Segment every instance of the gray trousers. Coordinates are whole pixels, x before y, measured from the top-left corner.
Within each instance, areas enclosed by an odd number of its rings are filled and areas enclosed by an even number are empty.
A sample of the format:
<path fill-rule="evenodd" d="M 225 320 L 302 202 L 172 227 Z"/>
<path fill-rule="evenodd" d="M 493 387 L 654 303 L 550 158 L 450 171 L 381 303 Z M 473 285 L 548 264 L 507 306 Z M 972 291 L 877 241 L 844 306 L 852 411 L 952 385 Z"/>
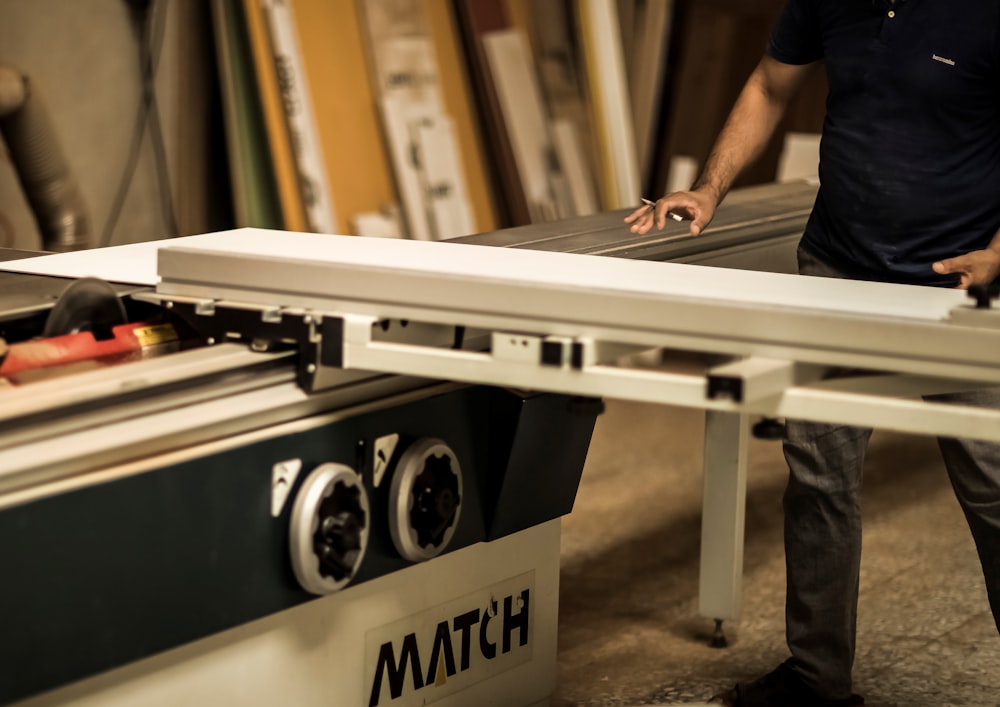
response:
<path fill-rule="evenodd" d="M 792 655 L 788 663 L 817 694 L 830 699 L 846 698 L 851 692 L 851 671 L 854 658 L 862 528 L 859 499 L 865 450 L 871 435 L 871 429 L 788 420 L 784 452 L 789 468 L 789 481 L 783 500 L 787 588 L 786 611 L 786 639 Z M 1000 630 L 1000 444 L 943 438 L 937 440 L 953 487 L 971 529 L 979 553 L 994 618 Z M 927 399 L 987 407 L 1000 407 L 1000 389 L 934 396 Z M 845 277 L 800 248 L 798 254 L 800 274 L 816 276 Z"/>

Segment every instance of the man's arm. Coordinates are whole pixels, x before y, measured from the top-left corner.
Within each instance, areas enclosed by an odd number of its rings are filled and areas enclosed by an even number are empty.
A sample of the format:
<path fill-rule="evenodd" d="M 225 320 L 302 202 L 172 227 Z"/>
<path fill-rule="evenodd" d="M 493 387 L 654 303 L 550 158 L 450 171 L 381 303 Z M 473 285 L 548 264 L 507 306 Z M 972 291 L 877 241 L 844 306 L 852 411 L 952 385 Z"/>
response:
<path fill-rule="evenodd" d="M 654 224 L 659 228 L 664 228 L 668 211 L 684 215 L 691 220 L 691 234 L 698 235 L 712 219 L 716 208 L 723 199 L 740 172 L 759 157 L 772 137 L 788 105 L 813 65 L 793 65 L 781 63 L 766 55 L 750 76 L 735 104 L 712 150 L 701 175 L 689 191 L 671 193 L 659 199 L 654 207 L 644 206 L 630 214 L 624 221 L 632 224 L 631 231 L 640 234 L 648 232 Z"/>

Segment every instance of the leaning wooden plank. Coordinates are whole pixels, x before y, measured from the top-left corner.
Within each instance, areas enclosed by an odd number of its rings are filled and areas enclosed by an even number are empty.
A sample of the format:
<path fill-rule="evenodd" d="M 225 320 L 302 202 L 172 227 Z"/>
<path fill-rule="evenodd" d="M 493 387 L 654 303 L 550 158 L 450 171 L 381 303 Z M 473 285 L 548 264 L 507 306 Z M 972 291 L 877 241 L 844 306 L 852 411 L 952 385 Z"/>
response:
<path fill-rule="evenodd" d="M 510 140 L 486 57 L 482 39 L 486 33 L 511 28 L 505 0 L 455 0 L 455 6 L 470 68 L 470 74 L 489 152 L 489 163 L 493 169 L 491 176 L 500 195 L 498 202 L 498 218 L 501 226 L 524 225 L 532 222 L 521 183 Z"/>
<path fill-rule="evenodd" d="M 310 231 L 321 233 L 333 233 L 338 230 L 333 200 L 325 168 L 323 148 L 319 137 L 310 89 L 296 25 L 290 0 L 260 0 L 267 21 L 278 79 L 283 101 L 307 224 Z"/>
<path fill-rule="evenodd" d="M 260 147 L 266 144 L 266 139 L 247 38 L 243 30 L 242 5 L 236 0 L 213 0 L 212 7 L 218 57 L 234 208 L 234 220 L 237 225 L 271 228 L 279 227 L 282 219 L 268 153 Z"/>
<path fill-rule="evenodd" d="M 532 222 L 541 222 L 572 215 L 572 206 L 558 194 L 550 180 L 550 172 L 557 171 L 556 178 L 561 176 L 550 134 L 543 101 L 523 30 L 510 29 L 486 33 L 483 37 L 483 44 L 511 142 Z"/>
<path fill-rule="evenodd" d="M 206 156 L 214 149 L 212 123 L 208 118 L 216 94 L 208 88 L 213 82 L 212 70 L 215 60 L 210 34 L 212 30 L 210 5 L 196 0 L 176 3 L 176 22 L 178 27 L 188 27 L 190 31 L 178 33 L 177 60 L 177 106 L 182 107 L 177 113 L 178 144 L 185 147 L 176 153 L 174 175 L 178 235 L 182 236 L 209 231 L 214 220 L 211 215 L 218 213 L 218 200 L 212 198 L 211 193 L 216 187 L 205 168 Z"/>
<path fill-rule="evenodd" d="M 247 219 L 247 200 L 244 173 L 239 164 L 239 137 L 236 114 L 235 80 L 233 74 L 233 59 L 230 49 L 230 39 L 227 24 L 226 0 L 212 0 L 211 5 L 217 67 L 218 71 L 231 194 L 233 205 L 233 218 L 236 226 L 245 226 Z"/>
<path fill-rule="evenodd" d="M 468 63 L 463 55 L 454 4 L 437 0 L 424 0 L 426 14 L 436 51 L 441 82 L 441 92 L 446 114 L 451 118 L 460 160 L 464 174 L 472 216 L 471 221 L 475 230 L 481 232 L 497 230 L 496 197 L 490 181 L 490 172 L 482 125 L 475 111 L 475 101 Z"/>
<path fill-rule="evenodd" d="M 636 148 L 639 161 L 641 180 L 644 185 L 649 182 L 657 154 L 655 147 L 657 121 L 664 85 L 664 78 L 667 74 L 667 60 L 674 0 L 648 0 L 641 4 L 637 33 L 639 40 L 636 44 L 629 81 L 635 131 Z"/>
<path fill-rule="evenodd" d="M 592 214 L 600 210 L 593 183 L 593 175 L 584 159 L 584 149 L 575 123 L 567 119 L 553 119 L 551 124 L 554 144 L 564 173 L 566 177 L 573 204 L 573 212 L 579 216 Z"/>
<path fill-rule="evenodd" d="M 366 34 L 373 89 L 376 94 L 397 191 L 401 200 L 410 237 L 434 240 L 470 234 L 475 231 L 468 205 L 465 179 L 451 130 L 439 131 L 435 127 L 448 122 L 441 92 L 441 81 L 433 40 L 428 28 L 422 0 L 369 0 L 361 6 Z M 428 151 L 422 143 L 421 134 L 435 134 L 433 151 Z M 439 172 L 433 179 L 427 173 L 427 166 L 431 161 Z M 440 211 L 451 208 L 453 212 L 445 219 Z"/>
<path fill-rule="evenodd" d="M 420 181 L 417 146 L 413 140 L 413 133 L 420 122 L 433 120 L 433 113 L 421 112 L 422 104 L 410 104 L 391 98 L 385 98 L 380 103 L 390 162 L 393 168 L 397 193 L 402 204 L 405 224 L 404 236 L 419 240 L 432 240 L 434 235 L 429 224 Z"/>
<path fill-rule="evenodd" d="M 322 148 L 325 170 L 339 218 L 339 228 L 346 230 L 353 214 L 380 211 L 396 200 L 389 159 L 382 136 L 376 96 L 369 74 L 362 36 L 364 30 L 359 13 L 359 3 L 354 0 L 294 0 L 291 5 L 299 37 L 306 77 L 310 89 L 317 129 Z"/>
<path fill-rule="evenodd" d="M 557 2 L 539 3 L 530 4 L 530 38 L 541 88 L 547 106 L 554 143 L 572 195 L 575 214 L 582 215 L 599 211 L 594 165 L 598 163 L 595 142 L 592 138 L 591 120 L 588 112 L 578 39 L 574 30 L 574 19 L 567 4 Z"/>
<path fill-rule="evenodd" d="M 420 163 L 420 171 L 431 230 L 440 239 L 469 234 L 472 216 L 457 149 L 457 144 L 453 123 L 446 115 L 437 114 L 432 121 L 424 121 L 417 124 L 413 137 Z"/>
<path fill-rule="evenodd" d="M 624 59 L 626 76 L 631 77 L 635 69 L 636 53 L 628 49 L 641 43 L 643 6 L 646 4 L 646 0 L 615 0 L 615 7 L 618 19 Z M 657 3 L 664 0 L 652 0 Z"/>
<path fill-rule="evenodd" d="M 299 184 L 298 173 L 293 152 L 280 88 L 278 83 L 273 51 L 259 0 L 243 0 L 243 7 L 260 98 L 267 138 L 281 209 L 282 222 L 284 230 L 303 231 L 308 230 Z"/>
<path fill-rule="evenodd" d="M 614 0 L 578 0 L 577 7 L 579 13 L 583 47 L 592 104 L 595 131 L 599 142 L 600 176 L 605 208 L 614 209 L 635 205 L 640 197 L 639 171 L 635 147 L 634 131 L 624 69 L 624 59 L 616 10 Z"/>

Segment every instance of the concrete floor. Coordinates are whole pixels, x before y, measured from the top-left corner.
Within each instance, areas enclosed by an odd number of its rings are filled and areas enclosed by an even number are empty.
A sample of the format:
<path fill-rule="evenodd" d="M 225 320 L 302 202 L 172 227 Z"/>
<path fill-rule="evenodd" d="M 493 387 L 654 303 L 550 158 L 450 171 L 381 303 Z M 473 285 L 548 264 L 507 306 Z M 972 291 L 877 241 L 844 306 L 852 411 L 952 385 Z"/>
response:
<path fill-rule="evenodd" d="M 780 501 L 786 474 L 779 443 L 754 440 L 750 457 L 742 619 L 726 625 L 730 648 L 719 650 L 706 645 L 714 624 L 697 614 L 698 553 L 700 532 L 702 413 L 698 411 L 607 400 L 607 411 L 599 420 L 573 514 L 564 519 L 558 687 L 553 707 L 702 703 L 720 689 L 770 670 L 787 656 L 783 635 L 784 574 Z M 855 685 L 870 707 L 1000 706 L 1000 642 L 991 616 L 973 543 L 932 439 L 876 431 L 869 452 L 864 494 L 865 531 Z"/>

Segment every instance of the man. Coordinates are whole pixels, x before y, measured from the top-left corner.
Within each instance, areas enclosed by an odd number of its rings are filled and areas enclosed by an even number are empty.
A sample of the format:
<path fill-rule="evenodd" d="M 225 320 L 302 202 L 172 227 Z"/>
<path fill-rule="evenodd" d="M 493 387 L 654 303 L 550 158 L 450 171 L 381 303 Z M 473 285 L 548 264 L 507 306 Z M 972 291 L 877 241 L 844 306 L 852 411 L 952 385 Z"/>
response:
<path fill-rule="evenodd" d="M 702 233 L 739 172 L 759 156 L 773 134 L 789 102 L 814 64 L 825 61 L 829 90 L 820 157 L 821 186 L 797 254 L 802 274 L 963 288 L 993 281 L 1000 273 L 1000 0 L 788 0 L 769 42 L 767 52 L 742 91 L 700 176 L 690 191 L 669 194 L 625 218 L 637 234 L 664 227 L 668 213 L 690 218 L 692 235 Z M 863 457 L 871 430 L 788 421 L 784 450 L 790 473 L 784 498 L 787 587 L 786 638 L 792 656 L 770 674 L 717 696 L 712 701 L 739 707 L 863 705 L 864 699 L 852 693 L 851 672 L 854 655 L 861 538 L 859 495 Z M 942 438 L 939 442 L 948 472 L 977 544 L 993 615 L 1000 629 L 1000 445 Z M 1000 406 L 1000 392 L 984 391 L 943 397 L 969 405 Z"/>

